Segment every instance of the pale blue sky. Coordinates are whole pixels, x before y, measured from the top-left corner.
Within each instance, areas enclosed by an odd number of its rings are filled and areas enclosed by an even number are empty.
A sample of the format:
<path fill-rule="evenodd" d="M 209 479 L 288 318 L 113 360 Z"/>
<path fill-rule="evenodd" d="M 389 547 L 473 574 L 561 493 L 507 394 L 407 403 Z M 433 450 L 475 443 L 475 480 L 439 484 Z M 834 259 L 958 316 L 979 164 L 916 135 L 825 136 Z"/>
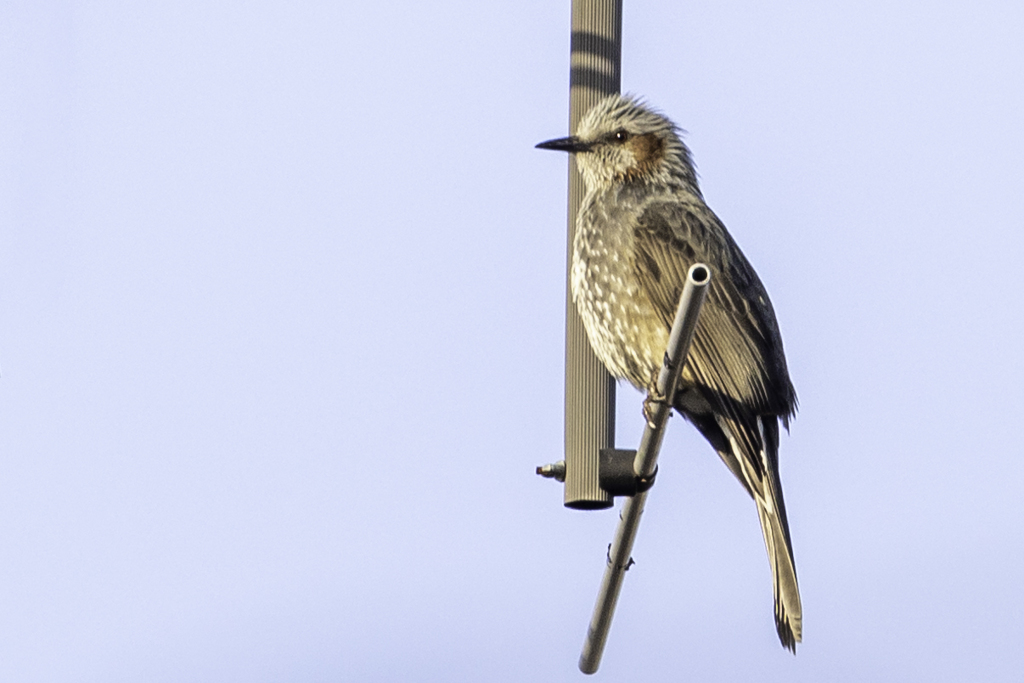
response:
<path fill-rule="evenodd" d="M 566 160 L 532 145 L 567 132 L 569 2 L 62 2 L 13 0 L 0 3 L 0 681 L 37 682 L 582 681 L 576 663 L 617 515 L 566 511 L 557 485 L 533 475 L 534 466 L 561 458 Z M 804 642 L 794 659 L 778 645 L 772 621 L 770 576 L 753 505 L 710 449 L 681 419 L 673 419 L 598 681 L 1017 681 L 1024 666 L 1024 458 L 1019 433 L 1024 417 L 1024 238 L 1024 5 L 1018 2 L 627 2 L 624 15 L 623 89 L 643 95 L 687 130 L 707 198 L 755 265 L 774 300 L 802 409 L 780 451 L 804 608 Z M 642 425 L 638 393 L 620 390 L 618 446 L 633 447 Z"/>

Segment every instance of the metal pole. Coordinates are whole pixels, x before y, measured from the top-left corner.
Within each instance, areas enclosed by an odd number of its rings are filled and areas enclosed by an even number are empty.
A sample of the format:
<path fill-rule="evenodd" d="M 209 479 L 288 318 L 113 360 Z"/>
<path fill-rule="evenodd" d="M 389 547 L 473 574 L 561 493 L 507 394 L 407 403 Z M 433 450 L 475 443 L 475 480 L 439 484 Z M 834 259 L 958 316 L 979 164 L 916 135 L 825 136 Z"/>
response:
<path fill-rule="evenodd" d="M 567 268 L 566 295 L 565 435 L 565 471 L 564 504 L 568 507 L 582 509 L 606 508 L 612 506 L 612 496 L 600 487 L 597 475 L 600 449 L 614 446 L 615 383 L 592 351 L 581 320 L 571 297 Z M 620 90 L 622 0 L 572 0 L 572 17 L 570 95 L 570 132 L 574 134 L 583 115 L 602 98 Z M 574 156 L 570 155 L 569 177 L 568 256 L 571 260 L 578 207 L 584 194 L 582 179 L 576 169 Z"/>
<path fill-rule="evenodd" d="M 666 424 L 672 409 L 671 404 L 682 367 L 686 358 L 711 276 L 710 268 L 701 263 L 690 267 L 670 335 L 665 364 L 660 371 L 657 385 L 658 397 L 648 396 L 649 419 L 634 461 L 634 473 L 647 480 L 654 474 Z M 630 556 L 648 492 L 643 491 L 627 499 L 620 515 L 620 521 L 608 557 L 608 561 L 579 663 L 582 673 L 593 674 L 598 669 L 625 572 L 632 561 Z"/>

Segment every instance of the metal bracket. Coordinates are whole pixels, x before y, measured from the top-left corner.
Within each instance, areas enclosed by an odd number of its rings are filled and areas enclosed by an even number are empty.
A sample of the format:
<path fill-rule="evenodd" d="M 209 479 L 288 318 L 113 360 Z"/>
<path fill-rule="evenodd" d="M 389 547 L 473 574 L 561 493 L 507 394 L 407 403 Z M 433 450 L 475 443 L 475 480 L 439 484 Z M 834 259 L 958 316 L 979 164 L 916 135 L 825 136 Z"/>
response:
<path fill-rule="evenodd" d="M 657 470 L 648 477 L 638 477 L 634 471 L 635 450 L 605 448 L 600 451 L 599 470 L 599 480 L 601 488 L 614 496 L 633 496 L 640 492 L 646 491 L 653 486 Z"/>

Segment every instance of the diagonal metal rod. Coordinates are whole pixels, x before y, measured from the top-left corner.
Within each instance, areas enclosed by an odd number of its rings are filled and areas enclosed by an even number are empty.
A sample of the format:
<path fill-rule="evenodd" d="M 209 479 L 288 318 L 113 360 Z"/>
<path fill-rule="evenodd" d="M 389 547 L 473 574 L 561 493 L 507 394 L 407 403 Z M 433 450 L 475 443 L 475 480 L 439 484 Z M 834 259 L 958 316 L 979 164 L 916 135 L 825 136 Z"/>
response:
<path fill-rule="evenodd" d="M 660 371 L 657 384 L 657 396 L 649 395 L 645 404 L 648 420 L 634 463 L 634 473 L 642 479 L 649 479 L 656 471 L 657 461 L 667 421 L 672 409 L 672 400 L 688 351 L 711 277 L 711 269 L 703 264 L 694 264 L 689 270 L 673 324 L 664 363 Z M 624 503 L 615 537 L 609 551 L 607 564 L 584 645 L 579 662 L 580 671 L 587 674 L 595 673 L 599 666 L 625 572 L 632 561 L 630 556 L 648 492 L 644 491 L 626 499 Z"/>

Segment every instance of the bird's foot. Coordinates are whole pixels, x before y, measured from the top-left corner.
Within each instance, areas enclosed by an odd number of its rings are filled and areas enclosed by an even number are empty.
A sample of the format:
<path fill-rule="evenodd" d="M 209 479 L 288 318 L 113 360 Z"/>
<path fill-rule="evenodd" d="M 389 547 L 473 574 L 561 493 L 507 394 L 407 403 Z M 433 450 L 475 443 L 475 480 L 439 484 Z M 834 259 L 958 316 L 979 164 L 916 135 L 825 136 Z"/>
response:
<path fill-rule="evenodd" d="M 659 406 L 666 405 L 665 397 L 659 393 L 655 389 L 649 392 L 643 403 L 643 413 L 648 426 L 654 429 L 656 426 L 655 418 L 659 410 Z"/>
<path fill-rule="evenodd" d="M 652 429 L 655 427 L 655 418 L 658 410 L 658 406 L 666 404 L 666 397 L 662 395 L 658 388 L 658 381 L 660 372 L 660 368 L 655 368 L 652 373 L 647 395 L 643 403 L 643 413 L 647 423 Z"/>

